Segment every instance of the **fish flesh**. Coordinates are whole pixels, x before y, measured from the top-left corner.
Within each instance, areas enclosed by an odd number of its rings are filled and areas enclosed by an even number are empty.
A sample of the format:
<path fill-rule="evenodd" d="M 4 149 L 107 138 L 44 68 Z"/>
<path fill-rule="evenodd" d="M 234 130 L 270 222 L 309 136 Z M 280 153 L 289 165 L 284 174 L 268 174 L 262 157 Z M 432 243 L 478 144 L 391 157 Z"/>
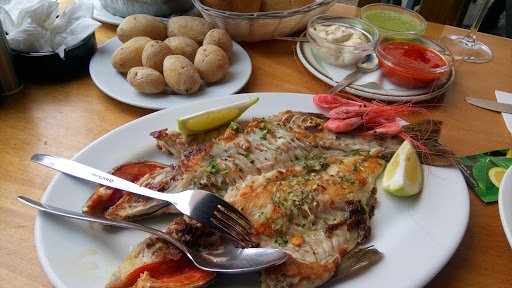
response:
<path fill-rule="evenodd" d="M 282 264 L 263 270 L 261 278 L 263 287 L 315 287 L 330 279 L 340 262 L 340 258 L 347 253 L 359 243 L 364 243 L 371 235 L 370 219 L 374 214 L 375 206 L 377 202 L 375 181 L 385 166 L 385 161 L 373 156 L 332 156 L 326 157 L 305 155 L 304 159 L 295 162 L 295 166 L 277 170 L 257 176 L 250 176 L 242 182 L 230 188 L 224 198 L 245 214 L 254 225 L 253 241 L 257 242 L 261 247 L 282 249 L 289 254 L 288 259 Z"/>
<path fill-rule="evenodd" d="M 193 263 L 184 253 L 171 243 L 161 238 L 151 235 L 133 247 L 130 253 L 112 276 L 105 287 L 112 288 L 146 287 L 163 288 L 187 288 L 202 287 L 214 281 L 215 273 L 198 268 Z M 164 232 L 167 233 L 180 241 L 189 247 L 200 249 L 217 249 L 221 244 L 221 239 L 217 233 L 210 229 L 185 216 L 182 216 L 175 219 Z"/>
<path fill-rule="evenodd" d="M 152 172 L 143 177 L 138 184 L 157 191 L 172 193 L 192 189 L 203 189 L 223 197 L 228 189 L 250 176 L 260 175 L 276 170 L 290 167 L 304 155 L 329 157 L 333 156 L 372 155 L 388 161 L 404 140 L 396 136 L 377 137 L 369 135 L 346 134 L 330 132 L 324 128 L 327 118 L 322 115 L 302 112 L 284 111 L 266 118 L 256 118 L 251 121 L 242 121 L 228 126 L 220 137 L 210 140 L 200 137 L 187 139 L 173 132 L 174 136 L 166 139 L 170 141 L 163 145 L 162 135 L 170 132 L 161 131 L 152 135 L 160 135 L 156 145 L 166 152 L 178 141 L 181 148 L 171 153 L 181 155 L 178 163 Z M 129 221 L 177 211 L 166 202 L 126 192 L 120 200 L 109 208 L 104 216 Z M 403 130 L 414 129 L 426 131 L 430 136 L 425 143 L 429 145 L 426 149 L 437 149 L 428 160 L 435 156 L 441 160 L 438 164 L 444 165 L 451 164 L 451 151 L 441 146 L 437 141 L 438 135 L 433 127 L 440 126 L 440 122 L 434 124 L 430 121 L 419 124 L 405 126 Z M 410 132 L 421 140 L 425 138 L 419 133 Z"/>
<path fill-rule="evenodd" d="M 262 287 L 316 287 L 336 276 L 341 259 L 359 243 L 364 243 L 371 235 L 370 220 L 374 214 L 375 206 L 377 202 L 375 181 L 384 168 L 385 161 L 373 156 L 319 156 L 303 155 L 300 159 L 294 162 L 294 166 L 255 176 L 250 176 L 238 184 L 229 188 L 224 198 L 245 214 L 254 225 L 252 240 L 254 246 L 281 249 L 289 254 L 288 259 L 282 264 L 265 269 L 261 273 Z M 170 244 L 151 235 L 135 247 L 111 279 L 108 288 L 136 287 L 199 287 L 210 282 L 197 280 L 199 275 L 209 278 L 203 275 L 206 271 L 180 269 L 177 263 L 184 261 L 182 253 Z M 179 217 L 166 229 L 166 233 L 180 240 L 190 247 L 211 250 L 222 245 L 216 233 L 187 217 Z M 177 279 L 191 279 L 191 284 L 199 286 L 173 286 Z M 163 269 L 167 271 L 164 278 L 159 271 Z M 173 275 L 175 279 L 170 283 L 168 274 Z M 358 261 L 358 257 L 350 256 L 349 260 Z M 154 286 L 140 286 L 150 283 Z M 154 266 L 161 266 L 160 270 Z"/>

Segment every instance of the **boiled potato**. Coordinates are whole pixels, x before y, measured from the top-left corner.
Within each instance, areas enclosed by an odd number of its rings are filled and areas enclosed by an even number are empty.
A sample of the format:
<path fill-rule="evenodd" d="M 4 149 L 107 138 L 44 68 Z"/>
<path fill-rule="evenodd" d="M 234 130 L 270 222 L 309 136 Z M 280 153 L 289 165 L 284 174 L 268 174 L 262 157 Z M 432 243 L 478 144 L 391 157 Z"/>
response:
<path fill-rule="evenodd" d="M 148 67 L 154 69 L 158 72 L 163 73 L 163 63 L 165 58 L 170 55 L 174 54 L 171 48 L 163 41 L 157 40 L 153 40 L 148 42 L 144 48 L 142 54 L 142 62 L 144 67 Z"/>
<path fill-rule="evenodd" d="M 167 28 L 167 37 L 182 36 L 187 37 L 195 41 L 200 45 L 202 44 L 204 38 L 209 30 L 216 28 L 212 23 L 203 18 L 190 16 L 177 16 L 172 18 L 168 21 Z"/>
<path fill-rule="evenodd" d="M 193 62 L 197 51 L 199 49 L 199 45 L 193 40 L 189 38 L 181 36 L 171 37 L 167 38 L 164 42 L 169 45 L 172 51 L 172 54 L 185 56 L 189 61 Z"/>
<path fill-rule="evenodd" d="M 192 94 L 198 91 L 201 83 L 201 79 L 197 69 L 192 62 L 185 57 L 181 55 L 170 55 L 165 58 L 163 67 L 164 71 L 164 78 L 166 83 L 171 89 L 177 93 L 182 94 Z"/>
<path fill-rule="evenodd" d="M 154 16 L 150 15 L 142 14 L 135 14 L 127 17 L 122 20 L 117 29 L 117 36 L 121 42 L 125 43 L 129 40 L 135 37 L 141 36 L 145 36 L 150 38 L 154 40 L 159 40 L 164 41 L 167 37 L 167 31 L 166 24 L 158 18 Z"/>
<path fill-rule="evenodd" d="M 146 67 L 134 67 L 128 71 L 127 78 L 128 83 L 138 91 L 143 93 L 150 94 L 156 94 L 161 92 L 165 90 L 165 84 L 164 76 L 159 72 L 154 69 Z"/>
<path fill-rule="evenodd" d="M 233 43 L 231 38 L 227 32 L 221 29 L 216 28 L 211 30 L 206 34 L 206 35 L 203 42 L 203 45 L 214 45 L 219 47 L 225 52 L 228 57 L 231 55 L 233 48 Z"/>
<path fill-rule="evenodd" d="M 111 58 L 111 61 L 113 68 L 122 73 L 127 73 L 131 68 L 139 66 L 143 66 L 142 59 L 142 53 L 146 44 L 153 40 L 152 39 L 144 36 L 140 36 L 131 39 L 117 48 L 114 52 Z"/>
<path fill-rule="evenodd" d="M 194 65 L 197 69 L 202 80 L 208 83 L 213 83 L 218 81 L 222 79 L 226 74 L 228 70 L 229 66 L 229 61 L 228 57 L 224 51 L 220 47 L 213 45 L 204 45 L 199 48 L 194 61 Z"/>

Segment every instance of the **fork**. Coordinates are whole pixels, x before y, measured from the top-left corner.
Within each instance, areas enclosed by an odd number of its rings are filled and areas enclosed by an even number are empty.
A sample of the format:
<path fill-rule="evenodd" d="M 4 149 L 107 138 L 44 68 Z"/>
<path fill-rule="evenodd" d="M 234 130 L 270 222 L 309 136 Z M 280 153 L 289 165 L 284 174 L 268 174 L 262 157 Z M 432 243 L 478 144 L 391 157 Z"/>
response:
<path fill-rule="evenodd" d="M 23 196 L 16 197 L 20 202 L 45 212 L 54 214 L 70 218 L 126 228 L 131 228 L 153 234 L 168 241 L 184 252 L 198 267 L 202 269 L 216 272 L 233 273 L 241 273 L 257 271 L 282 263 L 288 258 L 288 254 L 282 250 L 267 248 L 244 248 L 246 249 L 225 247 L 225 249 L 219 251 L 201 252 L 189 248 L 176 239 L 162 231 L 144 225 L 118 220 L 111 219 L 101 216 L 87 215 L 53 206 L 36 201 Z"/>
<path fill-rule="evenodd" d="M 247 235 L 252 235 L 251 229 L 253 225 L 242 213 L 229 203 L 216 195 L 204 190 L 188 190 L 177 193 L 165 193 L 154 191 L 110 174 L 77 162 L 56 156 L 44 154 L 34 154 L 30 160 L 67 174 L 93 182 L 107 186 L 127 191 L 148 197 L 166 201 L 172 204 L 182 213 L 214 230 L 244 247 L 252 241 Z"/>

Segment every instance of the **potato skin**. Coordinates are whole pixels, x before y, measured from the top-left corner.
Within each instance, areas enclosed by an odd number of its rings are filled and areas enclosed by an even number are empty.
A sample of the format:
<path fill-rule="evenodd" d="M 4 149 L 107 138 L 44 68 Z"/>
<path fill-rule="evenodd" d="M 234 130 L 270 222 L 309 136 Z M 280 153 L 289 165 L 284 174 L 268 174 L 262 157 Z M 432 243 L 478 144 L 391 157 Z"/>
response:
<path fill-rule="evenodd" d="M 167 37 L 182 36 L 187 37 L 195 41 L 200 45 L 202 44 L 203 40 L 206 35 L 210 30 L 215 28 L 214 24 L 210 22 L 203 18 L 190 16 L 176 16 L 168 20 L 167 27 Z"/>
<path fill-rule="evenodd" d="M 176 36 L 170 37 L 163 41 L 172 49 L 172 54 L 185 56 L 186 58 L 192 62 L 194 61 L 196 53 L 200 46 L 193 40 L 189 38 L 182 36 Z"/>
<path fill-rule="evenodd" d="M 231 55 L 233 48 L 233 43 L 231 38 L 227 32 L 221 29 L 216 28 L 211 30 L 206 34 L 206 35 L 203 42 L 203 45 L 214 45 L 219 47 L 225 52 L 228 57 Z"/>
<path fill-rule="evenodd" d="M 153 40 L 148 42 L 144 48 L 142 54 L 142 62 L 144 67 L 148 67 L 154 69 L 160 73 L 163 73 L 163 64 L 165 57 L 173 54 L 172 48 L 163 41 L 157 40 Z"/>
<path fill-rule="evenodd" d="M 191 94 L 195 93 L 200 89 L 201 79 L 198 71 L 191 61 L 190 61 L 185 57 L 181 55 L 170 55 L 165 58 L 164 63 L 164 78 L 167 85 L 174 91 L 179 94 Z"/>
<path fill-rule="evenodd" d="M 134 88 L 138 91 L 143 93 L 150 94 L 156 94 L 161 92 L 165 90 L 165 83 L 164 76 L 160 73 L 152 68 L 144 67 L 134 67 L 128 71 L 127 78 L 128 83 Z"/>
<path fill-rule="evenodd" d="M 167 37 L 167 28 L 165 23 L 155 16 L 143 14 L 135 14 L 129 16 L 122 20 L 117 29 L 117 36 L 120 41 L 124 43 L 133 38 L 139 36 L 145 36 L 150 38 L 154 40 L 159 40 L 164 41 Z"/>
<path fill-rule="evenodd" d="M 229 68 L 229 61 L 228 57 L 224 51 L 220 47 L 213 45 L 204 45 L 199 48 L 195 58 L 194 65 L 197 69 L 202 80 L 208 83 L 213 83 L 218 81 L 222 79 L 226 74 Z"/>
<path fill-rule="evenodd" d="M 141 36 L 139 37 L 135 37 L 124 43 L 115 50 L 111 58 L 111 62 L 114 69 L 122 73 L 127 73 L 131 68 L 139 66 L 143 66 L 142 59 L 142 53 L 144 48 L 146 44 L 152 41 L 150 37 Z"/>

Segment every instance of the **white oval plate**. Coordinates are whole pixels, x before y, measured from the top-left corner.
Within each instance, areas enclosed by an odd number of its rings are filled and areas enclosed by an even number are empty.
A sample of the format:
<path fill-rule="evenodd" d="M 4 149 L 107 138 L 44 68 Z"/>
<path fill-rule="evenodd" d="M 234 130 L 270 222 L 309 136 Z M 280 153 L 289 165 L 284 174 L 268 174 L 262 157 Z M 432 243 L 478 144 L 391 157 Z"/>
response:
<path fill-rule="evenodd" d="M 397 197 L 381 189 L 379 183 L 377 192 L 378 202 L 375 215 L 371 222 L 373 232 L 367 245 L 373 245 L 384 253 L 384 257 L 365 271 L 337 282 L 329 283 L 322 287 L 349 287 L 353 288 L 384 287 L 423 287 L 441 270 L 456 250 L 465 232 L 469 216 L 469 196 L 465 181 L 457 168 L 425 167 L 425 186 L 422 192 L 412 197 Z M 130 251 L 130 247 L 146 237 L 145 233 L 132 230 L 104 230 L 100 226 L 38 212 L 35 224 L 35 238 L 37 251 L 43 267 L 53 285 L 59 288 L 69 287 L 78 288 L 104 287 L 110 277 Z M 259 96 L 260 101 L 246 111 L 241 120 L 249 120 L 253 117 L 264 117 L 288 109 L 299 111 L 323 112 L 312 104 L 313 95 L 289 93 L 248 93 L 228 96 L 174 107 L 149 114 L 112 131 L 92 143 L 75 155 L 74 160 L 105 171 L 125 162 L 144 159 L 169 163 L 175 159 L 158 151 L 149 133 L 164 128 L 177 129 L 176 119 L 190 114 Z M 42 199 L 44 203 L 78 211 L 94 190 L 95 184 L 58 173 L 49 185 Z M 220 275 L 212 287 L 260 287 L 259 275 L 255 273 L 237 275 Z M 142 222 L 163 229 L 170 221 L 169 215 Z"/>
<path fill-rule="evenodd" d="M 372 82 L 359 85 L 352 84 L 345 87 L 343 90 L 352 94 L 370 99 L 374 99 L 383 101 L 400 102 L 423 101 L 438 96 L 446 91 L 453 82 L 455 73 L 453 67 L 451 72 L 446 76 L 440 78 L 433 87 L 412 90 L 403 88 L 404 89 L 383 89 L 378 83 Z M 315 76 L 326 83 L 332 86 L 337 85 L 336 81 L 332 79 L 328 71 L 323 66 L 323 62 L 314 55 L 309 42 L 305 41 L 299 41 L 297 44 L 297 51 L 299 58 L 305 67 Z M 379 70 L 371 73 L 381 73 Z"/>
<path fill-rule="evenodd" d="M 222 80 L 216 83 L 209 85 L 203 82 L 198 92 L 192 95 L 180 95 L 171 91 L 169 87 L 161 93 L 152 95 L 139 92 L 132 87 L 126 80 L 126 74 L 116 71 L 111 64 L 111 57 L 115 50 L 122 44 L 116 36 L 103 44 L 92 57 L 89 67 L 90 74 L 92 79 L 99 89 L 113 98 L 125 103 L 135 106 L 152 109 L 163 109 L 190 102 L 205 99 L 233 94 L 239 91 L 248 81 L 252 72 L 252 63 L 246 51 L 239 45 L 233 41 L 233 51 L 230 57 L 230 66 L 228 72 Z"/>
<path fill-rule="evenodd" d="M 505 233 L 509 243 L 512 248 L 512 169 L 508 169 L 504 176 L 500 185 L 498 199 L 499 210 L 500 216 Z"/>

